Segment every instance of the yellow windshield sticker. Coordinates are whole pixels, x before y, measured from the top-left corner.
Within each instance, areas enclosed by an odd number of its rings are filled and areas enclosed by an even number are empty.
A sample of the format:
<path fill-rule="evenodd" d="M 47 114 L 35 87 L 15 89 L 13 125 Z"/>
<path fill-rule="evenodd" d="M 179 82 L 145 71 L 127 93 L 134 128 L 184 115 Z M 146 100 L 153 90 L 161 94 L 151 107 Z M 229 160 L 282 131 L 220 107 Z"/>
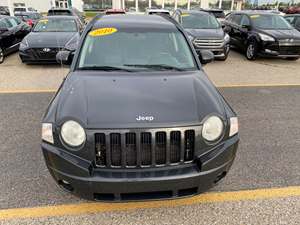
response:
<path fill-rule="evenodd" d="M 253 19 L 260 17 L 260 15 L 251 15 L 250 17 Z"/>
<path fill-rule="evenodd" d="M 38 22 L 42 23 L 48 23 L 48 19 L 43 19 Z"/>
<path fill-rule="evenodd" d="M 180 16 L 185 17 L 189 16 L 189 14 L 188 13 L 184 13 Z"/>
<path fill-rule="evenodd" d="M 98 28 L 100 29 L 96 29 L 90 32 L 89 31 L 89 35 L 93 37 L 102 36 L 110 35 L 118 31 L 116 28 Z"/>

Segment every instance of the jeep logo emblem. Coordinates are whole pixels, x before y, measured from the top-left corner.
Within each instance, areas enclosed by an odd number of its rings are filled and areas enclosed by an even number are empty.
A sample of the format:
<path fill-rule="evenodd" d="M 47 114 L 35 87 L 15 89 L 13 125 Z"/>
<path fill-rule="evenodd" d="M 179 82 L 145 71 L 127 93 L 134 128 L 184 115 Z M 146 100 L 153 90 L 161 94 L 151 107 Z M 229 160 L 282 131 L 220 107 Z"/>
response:
<path fill-rule="evenodd" d="M 135 120 L 140 121 L 149 121 L 150 122 L 154 120 L 154 117 L 152 116 L 139 116 L 135 118 L 137 119 Z"/>

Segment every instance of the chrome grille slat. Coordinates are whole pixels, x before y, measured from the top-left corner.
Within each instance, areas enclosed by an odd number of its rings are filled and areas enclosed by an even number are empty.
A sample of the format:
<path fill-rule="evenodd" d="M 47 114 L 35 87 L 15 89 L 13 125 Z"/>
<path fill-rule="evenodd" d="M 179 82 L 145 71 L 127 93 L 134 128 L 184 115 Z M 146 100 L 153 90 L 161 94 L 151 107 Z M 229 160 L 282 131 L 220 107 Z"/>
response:
<path fill-rule="evenodd" d="M 191 128 L 187 127 L 185 128 L 178 128 L 154 129 L 144 130 L 140 129 L 126 130 L 107 130 L 98 132 L 94 132 L 95 138 L 95 163 L 97 167 L 112 168 L 127 168 L 172 166 L 179 164 L 193 161 L 196 144 L 196 135 L 199 131 L 198 127 L 193 127 Z"/>
<path fill-rule="evenodd" d="M 224 44 L 224 41 L 221 39 L 216 40 L 210 39 L 195 39 L 193 42 L 196 47 L 199 48 L 222 48 Z"/>

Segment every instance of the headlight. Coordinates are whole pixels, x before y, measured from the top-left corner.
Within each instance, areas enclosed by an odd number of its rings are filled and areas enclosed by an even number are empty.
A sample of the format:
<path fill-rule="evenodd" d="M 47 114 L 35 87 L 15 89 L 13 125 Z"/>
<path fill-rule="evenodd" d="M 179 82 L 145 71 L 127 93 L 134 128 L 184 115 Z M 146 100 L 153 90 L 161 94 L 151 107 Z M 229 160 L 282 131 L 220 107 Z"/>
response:
<path fill-rule="evenodd" d="M 231 41 L 230 40 L 230 36 L 226 33 L 224 37 L 224 41 L 227 42 Z"/>
<path fill-rule="evenodd" d="M 80 124 L 74 121 L 71 120 L 64 123 L 61 129 L 61 136 L 64 142 L 70 146 L 73 147 L 77 147 L 83 144 L 86 140 L 86 135 L 84 130 Z"/>
<path fill-rule="evenodd" d="M 202 137 L 206 140 L 210 142 L 215 141 L 222 135 L 224 127 L 222 120 L 219 117 L 215 116 L 211 116 L 204 122 L 202 132 Z"/>
<path fill-rule="evenodd" d="M 276 40 L 272 37 L 264 34 L 259 33 L 259 35 L 261 39 L 261 40 L 266 41 L 274 41 Z"/>
<path fill-rule="evenodd" d="M 47 142 L 50 143 L 54 144 L 53 133 L 52 124 L 50 123 L 43 123 L 42 126 L 42 140 Z"/>
<path fill-rule="evenodd" d="M 238 133 L 239 128 L 238 127 L 238 118 L 236 117 L 231 117 L 230 120 L 230 130 L 229 135 L 230 137 Z"/>
<path fill-rule="evenodd" d="M 23 49 L 29 47 L 29 45 L 27 39 L 25 39 L 20 43 L 20 47 L 18 48 Z"/>
<path fill-rule="evenodd" d="M 193 36 L 188 34 L 188 37 L 191 42 L 192 40 L 193 42 L 194 38 Z"/>

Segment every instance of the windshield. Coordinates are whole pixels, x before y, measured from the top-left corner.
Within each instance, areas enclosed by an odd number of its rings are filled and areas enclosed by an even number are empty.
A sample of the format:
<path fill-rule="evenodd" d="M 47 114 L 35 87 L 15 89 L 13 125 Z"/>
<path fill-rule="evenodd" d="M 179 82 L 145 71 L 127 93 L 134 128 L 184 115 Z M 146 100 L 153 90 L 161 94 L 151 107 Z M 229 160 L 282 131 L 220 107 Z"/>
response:
<path fill-rule="evenodd" d="M 220 25 L 216 18 L 212 15 L 206 14 L 183 14 L 182 17 L 182 26 L 187 29 L 215 29 L 220 28 Z"/>
<path fill-rule="evenodd" d="M 114 69 L 139 70 L 151 71 L 152 70 L 195 70 L 196 67 L 192 53 L 185 38 L 181 32 L 172 30 L 171 31 L 159 29 L 150 31 L 146 29 L 134 29 L 118 30 L 114 28 L 100 28 L 89 33 L 86 38 L 79 57 L 79 64 L 77 69 Z M 109 33 L 105 35 L 102 34 L 104 29 L 112 29 Z"/>
<path fill-rule="evenodd" d="M 50 19 L 44 19 L 40 20 L 34 28 L 33 32 L 75 32 L 77 31 L 77 27 L 76 22 L 74 19 L 59 18 L 52 18 Z"/>
<path fill-rule="evenodd" d="M 279 29 L 293 29 L 291 25 L 282 17 L 278 15 L 251 15 L 250 17 L 252 21 L 254 27 L 256 28 L 272 30 Z"/>

